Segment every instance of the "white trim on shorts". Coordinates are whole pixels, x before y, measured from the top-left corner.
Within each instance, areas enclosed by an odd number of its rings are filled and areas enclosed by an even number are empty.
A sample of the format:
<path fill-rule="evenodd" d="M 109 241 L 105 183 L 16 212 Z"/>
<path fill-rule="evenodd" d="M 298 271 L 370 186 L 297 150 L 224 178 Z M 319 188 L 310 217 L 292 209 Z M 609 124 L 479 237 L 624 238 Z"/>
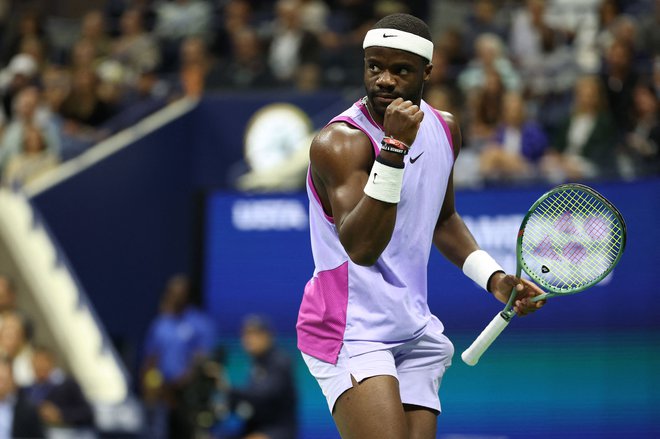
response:
<path fill-rule="evenodd" d="M 454 350 L 453 345 L 445 335 L 440 332 L 429 331 L 418 338 L 387 349 L 380 349 L 350 357 L 345 343 L 342 347 L 336 365 L 331 364 L 302 353 L 303 358 L 311 373 L 317 381 L 325 397 L 331 414 L 339 396 L 352 387 L 351 375 L 358 383 L 373 376 L 388 375 L 398 379 L 402 403 L 426 407 L 441 412 L 441 407 L 438 391 L 446 368 L 450 366 Z"/>

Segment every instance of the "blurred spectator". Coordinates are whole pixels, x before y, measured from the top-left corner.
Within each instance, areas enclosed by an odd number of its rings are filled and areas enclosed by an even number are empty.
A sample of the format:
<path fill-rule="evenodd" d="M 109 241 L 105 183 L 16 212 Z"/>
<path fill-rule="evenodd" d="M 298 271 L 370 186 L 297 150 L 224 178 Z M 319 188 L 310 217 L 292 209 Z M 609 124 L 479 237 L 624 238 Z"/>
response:
<path fill-rule="evenodd" d="M 479 35 L 488 33 L 496 35 L 504 41 L 506 41 L 507 35 L 506 27 L 497 18 L 497 7 L 494 0 L 477 0 L 474 5 L 465 21 L 465 29 L 463 33 L 463 49 L 466 55 L 470 58 L 474 57 L 475 43 Z"/>
<path fill-rule="evenodd" d="M 53 64 L 45 68 L 42 74 L 42 81 L 44 105 L 49 110 L 51 114 L 56 115 L 61 111 L 64 102 L 70 93 L 71 87 L 71 77 L 70 73 L 66 68 L 59 66 Z"/>
<path fill-rule="evenodd" d="M 246 318 L 243 325 L 241 339 L 244 350 L 251 358 L 250 376 L 247 384 L 243 387 L 230 389 L 230 407 L 246 420 L 241 438 L 245 439 L 295 439 L 297 435 L 297 398 L 290 357 L 275 345 L 273 332 L 266 318 L 262 316 L 251 315 Z"/>
<path fill-rule="evenodd" d="M 75 379 L 64 372 L 58 366 L 55 354 L 51 349 L 43 346 L 35 346 L 32 357 L 32 361 L 35 375 L 35 383 L 29 389 L 30 400 L 38 409 L 39 415 L 46 429 L 48 438 L 69 439 L 93 439 L 97 437 L 95 430 L 94 416 L 92 408 Z"/>
<path fill-rule="evenodd" d="M 119 35 L 121 26 L 120 24 L 121 18 L 125 11 L 130 8 L 137 8 L 141 13 L 145 30 L 149 32 L 153 30 L 155 22 L 155 17 L 154 4 L 157 0 L 104 0 L 104 15 L 106 19 L 108 31 L 111 37 L 115 37 Z"/>
<path fill-rule="evenodd" d="M 460 73 L 467 65 L 474 56 L 476 56 L 475 50 L 477 46 L 476 38 L 473 44 L 473 48 L 469 51 L 475 55 L 469 57 L 464 48 L 465 45 L 463 35 L 457 29 L 452 27 L 444 31 L 435 42 L 434 48 L 444 56 L 446 64 L 448 65 L 447 69 L 451 78 L 457 78 Z"/>
<path fill-rule="evenodd" d="M 38 72 L 38 67 L 33 57 L 26 54 L 20 54 L 13 57 L 5 69 L 0 72 L 0 94 L 2 98 L 2 107 L 0 109 L 8 120 L 13 117 L 14 97 L 23 89 L 35 83 Z"/>
<path fill-rule="evenodd" d="M 654 3 L 653 11 L 644 15 L 641 19 L 640 28 L 639 32 L 641 45 L 643 49 L 650 57 L 654 57 L 660 55 L 660 0 L 655 0 Z"/>
<path fill-rule="evenodd" d="M 330 15 L 330 10 L 327 4 L 322 0 L 300 0 L 300 5 L 299 3 L 301 27 L 310 32 L 317 34 L 324 34 L 328 29 L 327 23 Z"/>
<path fill-rule="evenodd" d="M 32 324 L 23 314 L 17 311 L 4 314 L 0 328 L 0 355 L 1 355 L 11 360 L 14 379 L 19 386 L 28 386 L 33 384 L 35 379 L 35 375 L 32 363 L 33 348 L 31 340 L 32 338 Z"/>
<path fill-rule="evenodd" d="M 160 39 L 164 41 L 171 41 L 178 45 L 184 38 L 194 36 L 206 38 L 209 37 L 211 12 L 210 4 L 204 0 L 172 0 L 163 2 L 156 6 L 156 21 L 154 31 L 155 35 Z"/>
<path fill-rule="evenodd" d="M 375 2 L 367 0 L 330 0 L 326 2 L 330 9 L 330 13 L 326 20 L 327 28 L 314 31 L 318 43 L 323 50 L 319 50 L 317 54 L 319 63 L 323 66 L 323 83 L 332 85 L 356 85 L 362 83 L 363 70 L 361 65 L 354 62 L 355 58 L 362 59 L 362 43 L 364 36 L 375 20 Z"/>
<path fill-rule="evenodd" d="M 41 423 L 37 410 L 29 399 L 27 389 L 18 386 L 14 380 L 11 364 L 9 360 L 0 356 L 0 438 L 28 439 L 35 439 L 44 438 L 44 435 Z"/>
<path fill-rule="evenodd" d="M 19 47 L 19 54 L 25 54 L 31 56 L 35 60 L 37 67 L 39 71 L 45 67 L 48 63 L 47 54 L 44 40 L 38 38 L 33 36 L 23 38 Z"/>
<path fill-rule="evenodd" d="M 538 120 L 545 128 L 550 130 L 554 129 L 570 108 L 573 87 L 580 73 L 580 69 L 575 60 L 575 54 L 572 47 L 564 43 L 562 37 L 550 27 L 544 27 L 541 33 L 541 56 L 534 62 L 526 62 L 522 75 L 524 82 L 526 95 L 533 106 L 534 112 Z"/>
<path fill-rule="evenodd" d="M 0 274 L 0 327 L 1 327 L 4 316 L 16 311 L 16 287 L 12 278 L 4 274 Z"/>
<path fill-rule="evenodd" d="M 189 410 L 182 397 L 185 388 L 192 378 L 197 364 L 209 355 L 215 343 L 215 330 L 211 318 L 191 304 L 189 280 L 184 276 L 178 275 L 171 278 L 167 284 L 161 300 L 160 313 L 151 324 L 147 335 L 142 372 L 143 395 L 146 401 L 149 417 L 151 438 L 190 438 L 194 427 L 193 421 L 189 416 Z"/>
<path fill-rule="evenodd" d="M 503 99 L 503 122 L 498 128 L 493 139 L 482 152 L 480 158 L 480 168 L 482 177 L 488 181 L 513 181 L 532 178 L 535 171 L 535 165 L 544 154 L 549 142 L 547 137 L 540 125 L 526 118 L 525 101 L 519 93 L 510 92 Z"/>
<path fill-rule="evenodd" d="M 200 98 L 206 89 L 214 89 L 219 87 L 222 81 L 222 72 L 219 67 L 217 60 L 208 53 L 205 41 L 198 37 L 188 37 L 181 43 L 180 52 L 180 63 L 177 80 L 180 91 L 184 96 L 196 98 Z"/>
<path fill-rule="evenodd" d="M 110 53 L 112 40 L 108 32 L 105 18 L 101 10 L 93 10 L 84 14 L 81 20 L 81 28 L 79 41 L 85 41 L 90 43 L 94 48 L 96 54 L 100 57 L 107 57 Z"/>
<path fill-rule="evenodd" d="M 231 39 L 232 47 L 232 56 L 228 62 L 219 69 L 221 75 L 218 81 L 210 86 L 212 88 L 219 87 L 237 90 L 262 89 L 275 84 L 275 80 L 272 76 L 268 67 L 262 44 L 254 30 L 249 28 L 245 28 L 236 32 Z"/>
<path fill-rule="evenodd" d="M 621 13 L 618 0 L 603 0 L 598 7 L 599 29 L 596 39 L 597 47 L 600 52 L 605 51 L 614 38 L 614 29 L 617 19 Z"/>
<path fill-rule="evenodd" d="M 505 56 L 502 42 L 499 37 L 493 34 L 483 34 L 477 38 L 475 45 L 476 58 L 472 60 L 459 76 L 458 80 L 461 90 L 467 94 L 485 85 L 489 72 L 494 70 L 498 74 L 502 83 L 506 90 L 513 91 L 521 90 L 521 81 L 519 76 L 509 59 Z"/>
<path fill-rule="evenodd" d="M 141 10 L 137 8 L 129 8 L 121 15 L 120 30 L 120 34 L 114 41 L 111 51 L 111 57 L 122 65 L 124 69 L 122 75 L 126 82 L 130 84 L 141 71 L 154 70 L 159 66 L 161 58 L 160 50 L 157 40 L 145 30 L 143 23 L 143 14 Z"/>
<path fill-rule="evenodd" d="M 91 70 L 95 70 L 102 59 L 97 51 L 96 47 L 92 41 L 80 39 L 73 45 L 71 49 L 69 66 L 72 71 L 76 71 L 88 69 Z"/>
<path fill-rule="evenodd" d="M 517 66 L 524 68 L 527 63 L 536 63 L 542 55 L 542 34 L 547 27 L 544 16 L 545 10 L 545 5 L 543 0 L 526 0 L 525 7 L 521 7 L 518 11 L 514 12 L 512 19 L 509 45 L 511 56 Z"/>
<path fill-rule="evenodd" d="M 500 76 L 496 71 L 491 69 L 484 72 L 484 83 L 471 93 L 468 97 L 468 121 L 469 125 L 466 135 L 465 143 L 467 147 L 480 150 L 494 135 L 496 127 L 501 122 L 503 98 L 506 92 Z"/>
<path fill-rule="evenodd" d="M 318 87 L 320 79 L 320 70 L 318 64 L 319 41 L 315 35 L 302 27 L 298 0 L 278 0 L 275 6 L 276 17 L 269 25 L 267 31 L 269 43 L 267 58 L 270 69 L 277 81 L 283 85 L 294 85 L 302 89 L 313 89 Z"/>
<path fill-rule="evenodd" d="M 28 126 L 23 129 L 22 151 L 18 153 L 10 154 L 8 158 L 4 169 L 2 173 L 2 180 L 5 185 L 12 185 L 22 186 L 31 182 L 40 177 L 45 173 L 57 167 L 59 163 L 57 156 L 47 150 L 47 146 L 42 132 L 38 127 Z"/>
<path fill-rule="evenodd" d="M 218 12 L 217 27 L 214 32 L 214 37 L 210 47 L 211 52 L 217 57 L 226 62 L 233 62 L 237 55 L 234 51 L 232 55 L 232 46 L 238 44 L 235 40 L 239 34 L 249 31 L 253 32 L 253 11 L 251 3 L 247 0 L 228 0 Z"/>
<path fill-rule="evenodd" d="M 432 62 L 433 68 L 425 87 L 434 87 L 439 86 L 448 88 L 452 90 L 452 93 L 457 93 L 459 92 L 457 84 L 457 70 L 452 67 L 448 56 L 444 49 L 436 45 L 434 48 Z"/>
<path fill-rule="evenodd" d="M 612 113 L 619 137 L 632 129 L 633 122 L 633 118 L 631 110 L 633 106 L 633 91 L 639 79 L 632 62 L 632 54 L 630 46 L 622 41 L 616 40 L 611 43 L 606 52 L 605 60 L 601 77 L 606 93 L 607 103 Z"/>
<path fill-rule="evenodd" d="M 178 58 L 179 47 L 185 39 L 192 37 L 202 38 L 206 42 L 211 42 L 211 26 L 212 10 L 210 4 L 205 0 L 171 0 L 157 3 L 155 8 L 156 18 L 153 34 L 159 40 L 162 51 L 163 69 L 168 72 L 175 71 Z"/>
<path fill-rule="evenodd" d="M 653 87 L 643 84 L 638 84 L 633 91 L 633 99 L 634 103 L 633 112 L 634 119 L 633 124 L 633 129 L 628 132 L 626 138 L 626 156 L 632 168 L 626 173 L 628 177 L 632 177 L 644 175 L 660 175 L 660 123 L 659 98 Z"/>
<path fill-rule="evenodd" d="M 30 8 L 21 12 L 19 18 L 14 22 L 10 22 L 7 30 L 2 39 L 2 53 L 0 60 L 3 64 L 16 55 L 19 54 L 22 42 L 27 39 L 35 39 L 46 42 L 45 28 L 42 14 L 35 8 Z"/>
<path fill-rule="evenodd" d="M 578 180 L 603 175 L 608 175 L 613 171 L 615 159 L 614 155 L 616 138 L 616 129 L 604 99 L 600 81 L 595 76 L 587 76 L 579 79 L 575 86 L 573 111 L 558 128 L 553 138 L 552 147 L 544 158 L 542 165 L 545 175 L 552 181 Z"/>
<path fill-rule="evenodd" d="M 67 133 L 80 133 L 98 127 L 111 117 L 115 112 L 114 108 L 102 101 L 99 95 L 99 78 L 96 72 L 91 69 L 81 69 L 72 73 L 72 86 L 69 94 L 62 104 L 61 111 L 62 116 L 67 120 L 66 129 Z"/>
<path fill-rule="evenodd" d="M 25 153 L 28 126 L 40 131 L 42 141 L 49 155 L 57 158 L 61 150 L 61 144 L 60 129 L 47 106 L 42 104 L 40 90 L 33 86 L 23 88 L 16 97 L 14 108 L 14 116 L 4 130 L 0 139 L 0 172 L 6 166 L 10 156 L 16 156 Z M 36 146 L 35 139 L 31 138 L 29 147 Z"/>

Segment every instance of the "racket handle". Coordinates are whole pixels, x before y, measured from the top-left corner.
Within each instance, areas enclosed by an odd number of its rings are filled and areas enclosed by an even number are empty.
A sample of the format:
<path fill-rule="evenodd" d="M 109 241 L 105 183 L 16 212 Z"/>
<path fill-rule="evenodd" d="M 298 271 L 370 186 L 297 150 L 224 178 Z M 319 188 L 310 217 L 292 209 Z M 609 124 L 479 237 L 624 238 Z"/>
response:
<path fill-rule="evenodd" d="M 471 346 L 462 353 L 461 357 L 466 364 L 470 366 L 476 365 L 482 355 L 505 328 L 509 324 L 510 318 L 508 318 L 502 313 L 498 313 L 472 344 Z"/>

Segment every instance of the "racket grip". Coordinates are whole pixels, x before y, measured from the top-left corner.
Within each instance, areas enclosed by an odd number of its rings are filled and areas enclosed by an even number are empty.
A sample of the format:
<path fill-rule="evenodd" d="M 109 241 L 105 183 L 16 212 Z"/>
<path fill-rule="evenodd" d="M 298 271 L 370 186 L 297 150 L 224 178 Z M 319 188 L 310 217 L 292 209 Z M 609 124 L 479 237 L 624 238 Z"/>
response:
<path fill-rule="evenodd" d="M 462 353 L 461 358 L 467 365 L 472 366 L 476 365 L 482 355 L 505 328 L 509 324 L 510 318 L 507 319 L 502 313 L 498 313 L 472 344 L 471 346 Z"/>

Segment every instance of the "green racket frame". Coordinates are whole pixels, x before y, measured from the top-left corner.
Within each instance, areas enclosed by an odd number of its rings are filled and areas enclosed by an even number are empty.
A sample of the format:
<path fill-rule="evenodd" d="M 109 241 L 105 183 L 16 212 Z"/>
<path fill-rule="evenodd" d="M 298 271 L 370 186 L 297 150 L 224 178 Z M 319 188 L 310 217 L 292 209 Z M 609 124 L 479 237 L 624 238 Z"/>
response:
<path fill-rule="evenodd" d="M 530 208 L 523 219 L 517 237 L 516 254 L 517 260 L 516 277 L 520 278 L 522 270 L 534 281 L 548 291 L 531 299 L 535 302 L 553 297 L 574 294 L 585 290 L 601 281 L 611 272 L 621 259 L 626 243 L 627 228 L 623 217 L 616 207 L 603 196 L 592 188 L 581 184 L 571 183 L 557 186 L 542 195 Z M 588 194 L 603 204 L 621 225 L 620 240 L 618 251 L 614 259 L 602 273 L 593 279 L 575 288 L 558 288 L 550 284 L 530 269 L 523 258 L 523 245 L 525 228 L 538 207 L 550 197 L 560 192 L 565 192 L 571 190 L 580 191 Z M 469 348 L 462 353 L 462 359 L 468 365 L 473 366 L 478 362 L 481 356 L 506 327 L 515 314 L 513 307 L 517 291 L 513 288 L 504 310 L 498 313 L 472 344 Z"/>

